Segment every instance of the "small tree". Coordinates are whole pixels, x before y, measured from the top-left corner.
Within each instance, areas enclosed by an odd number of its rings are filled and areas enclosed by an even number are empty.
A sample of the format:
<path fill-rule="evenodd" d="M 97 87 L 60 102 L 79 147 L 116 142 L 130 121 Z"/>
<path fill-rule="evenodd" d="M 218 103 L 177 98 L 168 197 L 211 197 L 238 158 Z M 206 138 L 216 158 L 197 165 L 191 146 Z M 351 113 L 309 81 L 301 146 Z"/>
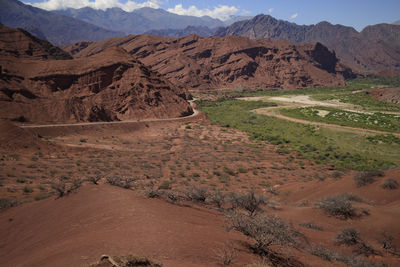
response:
<path fill-rule="evenodd" d="M 271 247 L 275 245 L 285 247 L 296 244 L 297 242 L 298 233 L 287 223 L 279 217 L 275 215 L 256 215 L 253 217 L 248 216 L 238 213 L 234 213 L 229 216 L 232 224 L 233 228 L 241 232 L 245 235 L 255 240 L 255 244 L 253 248 L 256 253 L 265 256 L 276 254 Z"/>
<path fill-rule="evenodd" d="M 264 196 L 255 194 L 254 190 L 250 190 L 245 194 L 232 194 L 231 196 L 232 200 L 232 205 L 234 208 L 238 207 L 244 209 L 248 211 L 250 216 L 254 216 L 256 212 L 260 209 L 260 206 L 266 204 L 266 201 Z"/>

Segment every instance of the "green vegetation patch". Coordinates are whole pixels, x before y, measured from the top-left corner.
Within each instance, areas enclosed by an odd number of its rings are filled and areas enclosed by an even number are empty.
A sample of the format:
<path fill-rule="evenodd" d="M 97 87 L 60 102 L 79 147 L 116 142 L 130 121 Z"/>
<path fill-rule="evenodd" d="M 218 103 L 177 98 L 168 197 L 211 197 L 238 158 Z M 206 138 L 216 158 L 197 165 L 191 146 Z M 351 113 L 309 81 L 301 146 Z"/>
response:
<path fill-rule="evenodd" d="M 306 108 L 286 109 L 282 109 L 281 112 L 284 115 L 295 118 L 319 122 L 321 122 L 361 128 L 395 132 L 400 132 L 400 116 L 398 115 L 379 113 L 381 112 L 373 113 L 365 113 L 348 111 L 327 107 L 304 107 Z"/>
<path fill-rule="evenodd" d="M 199 102 L 201 111 L 205 113 L 208 117 L 212 121 L 226 127 L 232 127 L 248 133 L 251 138 L 262 141 L 267 141 L 278 146 L 279 151 L 288 151 L 295 152 L 302 157 L 315 160 L 316 163 L 333 164 L 340 168 L 348 168 L 361 170 L 365 170 L 373 168 L 381 169 L 400 164 L 398 157 L 399 145 L 375 144 L 364 137 L 357 134 L 341 132 L 323 128 L 291 122 L 284 120 L 268 116 L 255 114 L 251 110 L 264 107 L 275 106 L 275 104 L 258 101 L 246 101 L 227 99 L 219 99 L 218 101 L 212 102 Z"/>

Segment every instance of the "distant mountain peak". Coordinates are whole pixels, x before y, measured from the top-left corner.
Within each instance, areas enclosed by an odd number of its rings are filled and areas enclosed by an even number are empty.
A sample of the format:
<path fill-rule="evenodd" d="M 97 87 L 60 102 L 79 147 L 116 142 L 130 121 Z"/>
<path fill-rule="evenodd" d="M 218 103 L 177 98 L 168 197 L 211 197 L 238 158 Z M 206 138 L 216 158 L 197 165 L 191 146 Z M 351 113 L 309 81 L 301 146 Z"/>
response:
<path fill-rule="evenodd" d="M 380 24 L 367 27 L 360 32 L 351 27 L 331 23 L 323 20 L 315 25 L 298 25 L 292 22 L 277 19 L 269 15 L 260 14 L 249 20 L 237 22 L 226 28 L 221 28 L 216 31 L 215 35 L 220 36 L 226 36 L 231 35 L 248 37 L 254 39 L 261 39 L 265 38 L 286 40 L 294 43 L 311 42 L 320 42 L 330 49 L 335 51 L 338 56 L 345 64 L 362 73 L 371 74 L 388 70 L 394 73 L 400 73 L 400 40 L 400 27 L 392 24 Z"/>
<path fill-rule="evenodd" d="M 0 14 L 1 22 L 6 26 L 14 28 L 22 28 L 43 39 L 45 39 L 56 45 L 72 43 L 80 41 L 96 41 L 123 35 L 123 33 L 110 29 L 108 30 L 87 22 L 64 16 L 25 4 L 16 0 L 0 0 Z"/>

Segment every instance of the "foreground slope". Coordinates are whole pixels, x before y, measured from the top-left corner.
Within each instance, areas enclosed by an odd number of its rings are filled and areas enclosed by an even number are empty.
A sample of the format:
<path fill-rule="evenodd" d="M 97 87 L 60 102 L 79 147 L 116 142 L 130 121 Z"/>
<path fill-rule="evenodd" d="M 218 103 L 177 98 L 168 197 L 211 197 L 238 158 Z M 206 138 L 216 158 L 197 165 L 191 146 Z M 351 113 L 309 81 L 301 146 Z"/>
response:
<path fill-rule="evenodd" d="M 226 28 L 222 28 L 215 34 L 219 36 L 227 36 L 231 35 L 240 36 L 245 36 L 251 38 L 266 38 L 287 40 L 295 43 L 306 42 L 321 42 L 329 48 L 335 50 L 339 58 L 347 65 L 353 69 L 365 73 L 375 73 L 383 71 L 388 71 L 400 74 L 400 25 L 380 24 L 367 27 L 359 33 L 354 28 L 341 25 L 333 25 L 328 22 L 321 22 L 315 25 L 299 25 L 285 21 L 276 19 L 268 15 L 259 15 L 250 20 L 237 22 Z"/>
<path fill-rule="evenodd" d="M 215 252 L 222 247 L 228 241 L 238 243 L 245 240 L 244 236 L 233 232 L 226 232 L 224 218 L 216 212 L 202 208 L 192 208 L 173 205 L 160 200 L 149 200 L 132 191 L 105 185 L 100 186 L 85 186 L 76 193 L 60 199 L 51 198 L 37 203 L 31 203 L 14 208 L 0 214 L 0 226 L 2 238 L 0 242 L 0 266 L 81 266 L 99 260 L 101 255 L 121 255 L 134 254 L 149 257 L 163 263 L 163 266 L 219 266 Z M 235 265 L 241 266 L 252 258 L 248 249 L 241 245 L 241 253 Z"/>
<path fill-rule="evenodd" d="M 92 41 L 102 40 L 107 38 L 124 35 L 120 32 L 105 29 L 83 21 L 69 17 L 64 16 L 30 6 L 16 0 L 0 0 L 0 22 L 8 27 L 19 28 L 23 28 L 34 34 L 40 38 L 45 39 L 57 45 L 63 44 L 67 44 L 79 41 L 87 40 Z"/>
<path fill-rule="evenodd" d="M 79 58 L 85 57 L 99 53 L 109 47 L 119 46 L 123 48 L 150 68 L 162 74 L 174 84 L 178 85 L 182 88 L 190 88 L 191 90 L 230 89 L 247 87 L 254 88 L 269 88 L 273 87 L 296 88 L 315 86 L 330 86 L 343 85 L 345 79 L 353 76 L 352 71 L 340 63 L 334 54 L 321 44 L 301 44 L 296 46 L 286 41 L 273 41 L 266 39 L 252 40 L 248 38 L 231 36 L 225 37 L 201 37 L 193 35 L 182 38 L 165 38 L 149 35 L 142 35 L 136 36 L 130 35 L 125 37 L 109 39 L 101 42 L 79 43 L 65 47 L 74 57 Z"/>
<path fill-rule="evenodd" d="M 0 60 L 2 71 L 0 82 L 0 113 L 2 118 L 22 121 L 43 122 L 105 121 L 150 118 L 163 118 L 184 116 L 192 113 L 191 109 L 186 100 L 187 94 L 185 90 L 177 89 L 157 73 L 149 70 L 142 64 L 134 59 L 122 48 L 111 48 L 95 56 L 83 59 L 67 60 L 55 60 L 37 59 L 45 52 L 38 47 L 32 46 L 32 56 L 26 54 L 25 47 L 18 45 L 13 45 L 9 41 L 20 40 L 19 44 L 32 42 L 29 36 L 22 33 L 18 30 L 6 29 L 8 32 L 0 42 L 3 47 L 9 44 L 8 49 L 3 50 Z"/>

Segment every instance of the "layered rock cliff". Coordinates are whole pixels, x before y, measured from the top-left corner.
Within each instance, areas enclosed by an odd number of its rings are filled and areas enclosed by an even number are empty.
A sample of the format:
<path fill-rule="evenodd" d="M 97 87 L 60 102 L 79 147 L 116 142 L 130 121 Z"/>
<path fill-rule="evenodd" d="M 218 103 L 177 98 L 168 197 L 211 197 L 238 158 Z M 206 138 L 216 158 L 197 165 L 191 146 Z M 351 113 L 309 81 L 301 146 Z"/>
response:
<path fill-rule="evenodd" d="M 75 58 L 82 58 L 99 53 L 109 47 L 119 46 L 123 48 L 150 68 L 162 74 L 174 84 L 190 90 L 231 89 L 238 87 L 261 88 L 299 88 L 317 86 L 331 86 L 344 85 L 345 79 L 354 76 L 351 70 L 339 62 L 334 53 L 321 44 L 308 44 L 294 45 L 286 41 L 272 41 L 268 39 L 262 39 L 252 40 L 248 38 L 235 36 L 219 37 L 201 37 L 194 35 L 181 38 L 166 38 L 150 35 L 143 35 L 135 36 L 131 35 L 126 37 L 109 39 L 101 42 L 81 43 L 65 47 Z"/>
<path fill-rule="evenodd" d="M 15 56 L 23 51 L 16 46 L 14 53 L 4 54 L 0 57 L 1 74 L 0 79 L 0 114 L 2 118 L 33 122 L 67 122 L 90 121 L 104 121 L 177 117 L 191 114 L 192 110 L 187 101 L 188 94 L 186 90 L 175 87 L 158 73 L 149 69 L 133 58 L 122 48 L 116 47 L 110 48 L 94 56 L 86 58 L 69 60 L 48 60 L 43 57 L 44 52 L 34 48 L 35 53 L 31 56 Z M 11 39 L 8 35 L 5 40 L 0 40 L 0 46 Z M 19 30 L 14 30 L 16 35 L 20 34 Z"/>

